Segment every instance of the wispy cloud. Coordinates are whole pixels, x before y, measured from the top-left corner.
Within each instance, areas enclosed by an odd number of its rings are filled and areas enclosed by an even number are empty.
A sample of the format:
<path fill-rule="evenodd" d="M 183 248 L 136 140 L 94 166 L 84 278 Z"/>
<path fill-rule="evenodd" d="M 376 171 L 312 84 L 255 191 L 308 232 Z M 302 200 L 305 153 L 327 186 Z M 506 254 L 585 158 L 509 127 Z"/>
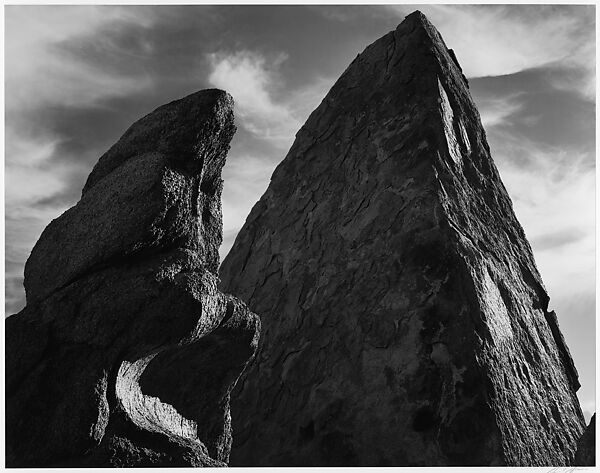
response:
<path fill-rule="evenodd" d="M 326 79 L 318 76 L 314 81 L 302 88 L 291 90 L 287 87 L 279 71 L 281 66 L 288 58 L 286 54 L 281 52 L 269 58 L 256 51 L 241 50 L 233 53 L 210 53 L 208 56 L 212 69 L 208 79 L 213 86 L 227 90 L 234 98 L 236 106 L 236 114 L 243 127 L 260 138 L 268 140 L 284 149 L 290 146 L 295 133 L 312 110 L 316 107 L 328 88 L 333 84 L 333 79 Z"/>
<path fill-rule="evenodd" d="M 571 244 L 575 244 L 586 236 L 585 232 L 581 228 L 575 227 L 570 227 L 572 228 L 563 229 L 537 236 L 531 243 L 538 251 L 550 250 Z"/>
<path fill-rule="evenodd" d="M 119 7 L 73 6 L 46 7 L 40 6 L 7 6 L 5 10 L 6 19 L 5 74 L 6 87 L 11 93 L 6 95 L 6 110 L 24 110 L 39 106 L 44 103 L 57 103 L 63 106 L 89 104 L 109 95 L 126 94 L 149 85 L 151 80 L 149 76 L 135 77 L 104 70 L 101 66 L 87 63 L 65 53 L 60 46 L 100 32 L 107 28 L 126 28 L 131 25 L 149 25 L 150 19 L 144 15 L 135 15 L 133 11 Z M 98 35 L 96 40 L 103 42 L 103 35 Z"/>
<path fill-rule="evenodd" d="M 482 123 L 485 129 L 489 129 L 492 127 L 510 122 L 511 117 L 522 110 L 523 106 L 519 99 L 519 94 L 514 94 L 501 97 L 483 97 L 478 100 L 478 105 Z"/>
<path fill-rule="evenodd" d="M 257 52 L 245 51 L 239 51 L 232 54 L 213 53 L 208 56 L 213 69 L 209 77 L 210 83 L 231 93 L 235 99 L 237 115 L 244 127 L 253 133 L 267 139 L 287 141 L 300 124 L 288 106 L 274 100 L 273 95 L 281 85 L 277 80 L 278 68 L 287 57 L 283 54 L 269 60 Z"/>

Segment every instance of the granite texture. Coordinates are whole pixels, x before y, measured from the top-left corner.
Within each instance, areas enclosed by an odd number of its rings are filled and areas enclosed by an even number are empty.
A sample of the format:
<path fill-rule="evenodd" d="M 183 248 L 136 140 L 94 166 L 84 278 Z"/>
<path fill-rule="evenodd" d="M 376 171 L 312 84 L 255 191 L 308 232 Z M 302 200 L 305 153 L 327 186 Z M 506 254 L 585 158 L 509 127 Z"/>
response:
<path fill-rule="evenodd" d="M 221 172 L 234 130 L 232 97 L 220 90 L 205 90 L 160 107 L 134 124 L 99 161 L 87 180 L 80 202 L 47 225 L 25 266 L 26 309 L 6 319 L 6 465 L 17 467 L 226 466 L 231 444 L 230 392 L 257 348 L 261 321 L 242 302 L 217 290 L 218 248 L 222 241 Z"/>
<path fill-rule="evenodd" d="M 231 466 L 404 466 L 481 465 L 542 466 L 571 464 L 585 424 L 577 398 L 578 376 L 560 331 L 528 242 L 492 159 L 481 121 L 454 53 L 447 49 L 438 32 L 420 12 L 414 12 L 395 29 L 366 48 L 349 66 L 298 133 L 286 158 L 274 171 L 269 188 L 252 210 L 220 270 L 222 290 L 236 294 L 261 318 L 263 330 L 256 361 L 237 386 L 232 405 L 234 438 Z"/>

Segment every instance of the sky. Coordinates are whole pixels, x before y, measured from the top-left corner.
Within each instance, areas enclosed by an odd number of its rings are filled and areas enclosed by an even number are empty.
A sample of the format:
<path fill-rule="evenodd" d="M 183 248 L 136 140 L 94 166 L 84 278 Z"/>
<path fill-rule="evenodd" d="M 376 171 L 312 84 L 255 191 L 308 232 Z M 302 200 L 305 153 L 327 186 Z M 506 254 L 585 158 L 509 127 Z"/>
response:
<path fill-rule="evenodd" d="M 469 81 L 471 93 L 480 111 L 493 156 L 529 240 L 563 332 L 578 369 L 582 386 L 578 393 L 587 420 L 595 407 L 595 6 L 521 5 L 226 6 L 46 6 L 5 6 L 5 303 L 7 316 L 24 307 L 23 266 L 33 246 L 46 224 L 78 201 L 85 180 L 97 160 L 134 121 L 163 104 L 204 88 L 219 87 L 234 95 L 237 129 L 223 174 L 225 185 L 223 196 L 224 236 L 221 257 L 226 255 L 252 207 L 266 189 L 275 166 L 284 158 L 299 128 L 356 55 L 368 45 L 398 25 L 412 11 L 419 8 L 439 30 L 449 48 L 453 48 Z"/>

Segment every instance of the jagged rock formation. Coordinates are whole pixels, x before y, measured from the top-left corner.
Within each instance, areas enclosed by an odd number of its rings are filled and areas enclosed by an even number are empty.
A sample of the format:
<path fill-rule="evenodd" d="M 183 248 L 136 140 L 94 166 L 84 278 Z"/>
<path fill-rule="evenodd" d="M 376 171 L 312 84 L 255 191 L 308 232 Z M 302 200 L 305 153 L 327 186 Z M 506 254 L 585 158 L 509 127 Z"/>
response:
<path fill-rule="evenodd" d="M 595 443 L 595 413 L 591 419 L 589 424 L 578 442 L 578 444 L 573 465 L 580 466 L 595 466 Z"/>
<path fill-rule="evenodd" d="M 160 107 L 134 124 L 110 150 L 102 156 L 87 180 L 80 202 L 48 225 L 34 248 L 25 268 L 26 309 L 6 320 L 6 456 L 8 467 L 73 466 L 223 466 L 227 463 L 231 444 L 230 392 L 257 347 L 260 321 L 241 301 L 217 291 L 218 248 L 222 241 L 221 172 L 234 131 L 232 98 L 220 90 L 205 90 Z"/>
<path fill-rule="evenodd" d="M 285 160 L 276 168 L 267 191 L 253 209 L 221 268 L 222 288 L 237 294 L 261 317 L 263 329 L 257 360 L 239 387 L 232 408 L 235 436 L 230 465 L 565 465 L 571 461 L 585 423 L 576 397 L 577 373 L 561 335 L 530 248 L 490 154 L 480 119 L 457 60 L 435 29 L 419 11 L 358 55 L 301 129 Z"/>

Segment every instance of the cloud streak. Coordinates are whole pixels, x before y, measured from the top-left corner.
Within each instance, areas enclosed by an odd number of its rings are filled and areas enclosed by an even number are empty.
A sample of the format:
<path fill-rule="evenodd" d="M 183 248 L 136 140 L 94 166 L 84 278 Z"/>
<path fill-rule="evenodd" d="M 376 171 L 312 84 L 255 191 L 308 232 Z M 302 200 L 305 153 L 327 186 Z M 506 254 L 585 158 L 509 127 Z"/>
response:
<path fill-rule="evenodd" d="M 209 82 L 216 87 L 229 91 L 235 98 L 237 109 L 237 115 L 247 129 L 263 138 L 276 140 L 287 139 L 300 124 L 289 108 L 273 100 L 272 94 L 279 87 L 276 76 L 278 67 L 286 58 L 284 54 L 269 61 L 263 56 L 255 52 L 245 51 L 239 51 L 233 54 L 213 53 L 208 56 L 213 70 L 209 76 Z"/>
<path fill-rule="evenodd" d="M 127 28 L 133 25 L 149 26 L 149 19 L 123 8 L 114 8 L 78 6 L 43 7 L 6 6 L 5 76 L 6 86 L 12 93 L 7 95 L 5 107 L 9 111 L 36 108 L 42 103 L 54 103 L 71 106 L 93 103 L 109 95 L 127 94 L 149 85 L 151 81 L 150 77 L 132 77 L 128 75 L 117 75 L 94 64 L 86 63 L 68 55 L 60 48 L 64 44 L 77 41 L 87 36 L 96 34 L 100 42 L 103 37 L 102 32 L 107 28 Z"/>

